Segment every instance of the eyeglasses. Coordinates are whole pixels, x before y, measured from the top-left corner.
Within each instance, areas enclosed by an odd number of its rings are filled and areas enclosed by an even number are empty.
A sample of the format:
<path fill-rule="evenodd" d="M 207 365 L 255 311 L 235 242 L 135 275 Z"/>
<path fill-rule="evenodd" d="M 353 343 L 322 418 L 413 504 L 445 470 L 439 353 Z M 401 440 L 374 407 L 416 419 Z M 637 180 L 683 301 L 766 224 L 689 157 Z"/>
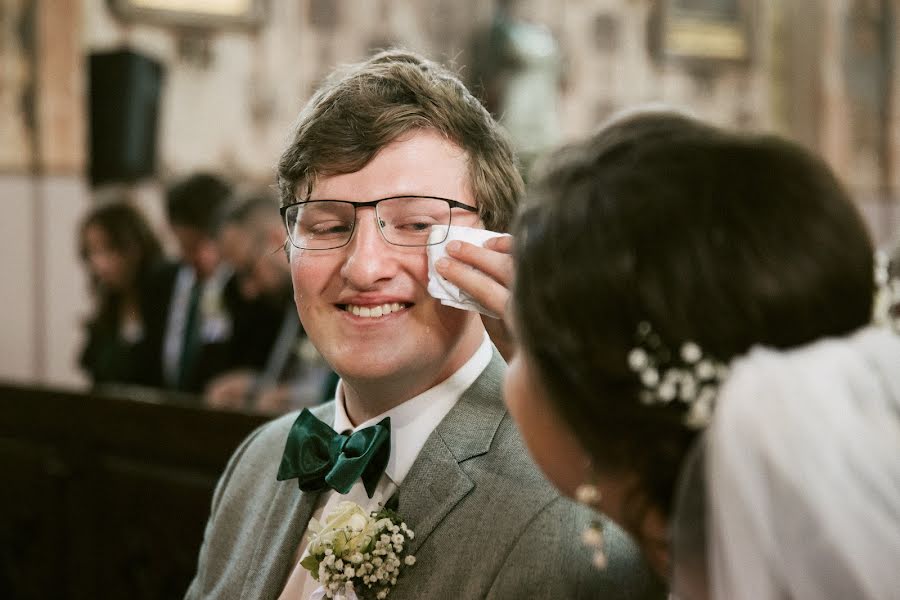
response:
<path fill-rule="evenodd" d="M 281 208 L 281 213 L 292 245 L 300 249 L 323 250 L 339 248 L 349 243 L 355 230 L 357 222 L 357 209 L 373 206 L 377 225 L 385 241 L 393 245 L 412 247 L 434 245 L 442 242 L 447 238 L 446 231 L 441 239 L 429 239 L 433 226 L 450 226 L 454 208 L 478 213 L 475 207 L 445 198 L 425 196 L 398 196 L 360 203 L 338 200 L 315 200 L 298 202 Z"/>

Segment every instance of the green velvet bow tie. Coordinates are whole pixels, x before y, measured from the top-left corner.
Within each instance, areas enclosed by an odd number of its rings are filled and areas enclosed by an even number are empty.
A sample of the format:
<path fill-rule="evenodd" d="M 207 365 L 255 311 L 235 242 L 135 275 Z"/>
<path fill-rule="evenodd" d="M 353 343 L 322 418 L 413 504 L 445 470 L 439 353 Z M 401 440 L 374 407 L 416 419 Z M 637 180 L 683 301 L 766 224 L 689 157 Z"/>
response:
<path fill-rule="evenodd" d="M 289 433 L 277 476 L 278 481 L 297 478 L 300 489 L 305 492 L 318 491 L 328 487 L 346 495 L 357 479 L 362 479 L 368 498 L 372 497 L 379 480 L 387 465 L 390 451 L 390 418 L 387 417 L 377 424 L 349 434 L 338 433 L 317 418 L 309 410 L 304 409 L 293 424 Z"/>

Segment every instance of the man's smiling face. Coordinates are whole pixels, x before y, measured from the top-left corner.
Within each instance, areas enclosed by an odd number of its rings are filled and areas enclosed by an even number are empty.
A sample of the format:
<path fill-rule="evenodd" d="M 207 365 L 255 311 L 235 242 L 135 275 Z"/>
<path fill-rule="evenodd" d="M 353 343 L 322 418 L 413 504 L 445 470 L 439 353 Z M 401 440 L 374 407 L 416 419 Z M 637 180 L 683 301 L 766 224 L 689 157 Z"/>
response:
<path fill-rule="evenodd" d="M 400 247 L 387 243 L 378 228 L 373 207 L 358 209 L 356 229 L 348 245 L 330 250 L 302 250 L 291 246 L 290 258 L 296 305 L 304 328 L 312 341 L 338 374 L 355 386 L 370 384 L 395 386 L 401 402 L 433 386 L 461 367 L 480 344 L 484 334 L 478 314 L 444 306 L 427 293 L 427 256 L 425 247 Z M 469 182 L 466 153 L 433 130 L 415 130 L 383 148 L 363 169 L 352 173 L 320 177 L 315 182 L 310 199 L 361 202 L 402 195 L 437 196 L 476 206 Z M 453 224 L 481 227 L 477 214 L 453 208 Z"/>

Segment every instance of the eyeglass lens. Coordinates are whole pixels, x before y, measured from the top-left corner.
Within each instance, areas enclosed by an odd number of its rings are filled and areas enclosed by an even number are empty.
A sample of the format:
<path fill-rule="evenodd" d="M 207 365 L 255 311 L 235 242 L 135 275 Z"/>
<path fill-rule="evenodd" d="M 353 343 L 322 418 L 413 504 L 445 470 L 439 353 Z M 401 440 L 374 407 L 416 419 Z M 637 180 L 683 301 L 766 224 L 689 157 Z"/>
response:
<path fill-rule="evenodd" d="M 341 247 L 350 241 L 356 222 L 356 204 L 343 201 L 313 201 L 289 207 L 285 216 L 292 243 L 299 248 L 310 249 L 327 249 Z M 376 206 L 378 223 L 385 240 L 392 244 L 403 246 L 426 246 L 433 226 L 451 224 L 451 207 L 447 201 L 434 198 L 412 197 L 399 197 L 379 201 Z"/>

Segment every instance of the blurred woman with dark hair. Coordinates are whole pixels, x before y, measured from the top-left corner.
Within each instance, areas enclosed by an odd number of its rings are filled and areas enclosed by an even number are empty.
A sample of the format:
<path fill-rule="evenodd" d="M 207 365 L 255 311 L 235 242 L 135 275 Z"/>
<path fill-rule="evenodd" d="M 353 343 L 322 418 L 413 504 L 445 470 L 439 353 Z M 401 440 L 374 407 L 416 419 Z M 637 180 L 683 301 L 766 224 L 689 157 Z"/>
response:
<path fill-rule="evenodd" d="M 896 599 L 900 583 L 900 338 L 888 329 L 872 326 L 874 254 L 869 235 L 849 196 L 823 162 L 796 145 L 771 136 L 733 134 L 672 113 L 651 113 L 622 118 L 592 137 L 558 152 L 538 178 L 515 228 L 515 282 L 510 311 L 520 346 L 507 374 L 505 399 L 537 463 L 558 487 L 625 526 L 660 573 L 668 576 L 679 599 Z M 487 307 L 502 312 L 508 299 L 503 248 L 464 247 L 452 256 L 479 269 L 449 262 L 442 272 Z M 602 525 L 585 533 L 602 565 Z"/>
<path fill-rule="evenodd" d="M 79 236 L 79 251 L 90 280 L 95 303 L 93 313 L 86 324 L 87 340 L 80 357 L 80 365 L 88 374 L 94 384 L 117 383 L 152 385 L 158 383 L 158 375 L 152 367 L 159 362 L 151 342 L 152 334 L 146 329 L 147 307 L 144 299 L 150 273 L 163 261 L 162 248 L 156 236 L 142 214 L 126 201 L 116 201 L 102 204 L 91 210 L 82 221 Z"/>

